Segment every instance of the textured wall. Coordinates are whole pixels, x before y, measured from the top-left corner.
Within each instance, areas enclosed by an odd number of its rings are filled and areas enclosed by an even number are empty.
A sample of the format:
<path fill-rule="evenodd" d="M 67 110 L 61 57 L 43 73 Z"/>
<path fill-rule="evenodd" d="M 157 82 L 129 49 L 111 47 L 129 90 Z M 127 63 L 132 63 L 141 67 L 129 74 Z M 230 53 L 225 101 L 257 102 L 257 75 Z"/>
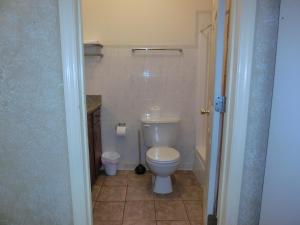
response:
<path fill-rule="evenodd" d="M 58 12 L 58 0 L 45 1 L 35 0 L 0 0 L 0 7 L 0 136 L 0 224 L 19 225 L 72 225 L 70 190 L 68 168 L 65 118 L 63 88 L 63 83 L 60 48 Z"/>
<path fill-rule="evenodd" d="M 248 123 L 246 145 L 244 166 L 242 190 L 241 194 L 239 218 L 238 225 L 257 225 L 259 221 L 261 201 L 265 168 L 265 162 L 268 140 L 268 136 L 270 121 L 270 113 L 272 100 L 273 84 L 275 72 L 276 54 L 279 16 L 280 4 L 280 0 L 258 0 L 257 8 L 256 25 L 253 62 L 250 100 L 249 105 L 250 109 L 248 117 Z"/>

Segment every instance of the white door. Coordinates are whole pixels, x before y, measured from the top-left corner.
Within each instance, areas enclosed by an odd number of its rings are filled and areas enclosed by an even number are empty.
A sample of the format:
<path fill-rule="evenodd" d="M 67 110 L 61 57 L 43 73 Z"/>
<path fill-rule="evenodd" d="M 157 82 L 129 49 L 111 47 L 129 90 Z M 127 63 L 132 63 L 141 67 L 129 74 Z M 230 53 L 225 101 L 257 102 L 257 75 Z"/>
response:
<path fill-rule="evenodd" d="M 211 84 L 212 83 L 211 68 L 211 63 L 212 59 L 211 54 L 211 20 L 212 16 L 210 12 L 205 13 L 201 13 L 198 17 L 198 23 L 202 23 L 199 25 L 198 40 L 198 71 L 196 93 L 196 149 L 200 155 L 202 161 L 204 164 L 206 160 L 207 150 L 207 133 L 211 132 L 206 132 L 209 128 L 207 127 L 210 116 L 212 92 L 213 88 Z M 201 177 L 202 182 L 205 182 L 203 177 Z M 204 167 L 206 165 L 200 165 Z"/>
<path fill-rule="evenodd" d="M 207 129 L 208 139 L 207 144 L 207 148 L 210 149 L 210 153 L 208 156 L 209 163 L 208 186 L 207 209 L 207 215 L 216 215 L 217 201 L 218 177 L 219 173 L 219 169 L 222 131 L 223 117 L 222 113 L 215 111 L 215 104 L 216 100 L 219 96 L 223 96 L 225 88 L 224 57 L 226 54 L 225 48 L 226 44 L 226 15 L 226 3 L 230 1 L 222 0 L 216 0 L 215 3 L 214 21 L 213 23 L 215 26 L 213 27 L 214 31 L 213 44 L 215 54 L 214 57 L 214 68 L 213 70 L 214 76 L 212 92 L 214 92 L 209 96 L 213 96 L 212 100 L 208 98 L 208 103 L 210 107 L 210 111 L 212 112 L 210 121 L 208 123 Z"/>
<path fill-rule="evenodd" d="M 281 6 L 279 32 L 277 51 L 277 58 L 271 117 L 266 167 L 261 212 L 260 225 L 300 225 L 300 125 L 300 42 L 300 0 L 281 0 Z"/>

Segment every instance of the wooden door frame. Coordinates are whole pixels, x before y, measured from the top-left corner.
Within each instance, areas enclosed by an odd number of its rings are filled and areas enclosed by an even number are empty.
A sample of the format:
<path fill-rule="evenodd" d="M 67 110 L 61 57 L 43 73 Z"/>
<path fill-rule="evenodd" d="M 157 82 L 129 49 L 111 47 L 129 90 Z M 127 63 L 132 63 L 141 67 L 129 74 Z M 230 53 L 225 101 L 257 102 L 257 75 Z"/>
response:
<path fill-rule="evenodd" d="M 237 225 L 239 198 L 241 188 L 247 121 L 250 86 L 251 71 L 256 8 L 256 0 L 251 1 L 247 0 L 233 0 L 231 7 L 230 32 L 228 52 L 227 105 L 227 112 L 224 119 L 223 148 L 220 179 L 219 198 L 218 217 L 220 225 Z M 92 225 L 92 206 L 89 167 L 86 115 L 85 96 L 84 69 L 84 64 L 82 43 L 81 14 L 81 0 L 59 0 L 59 11 L 61 44 L 64 85 L 65 105 L 67 129 L 67 135 L 71 191 L 73 215 L 73 225 Z"/>

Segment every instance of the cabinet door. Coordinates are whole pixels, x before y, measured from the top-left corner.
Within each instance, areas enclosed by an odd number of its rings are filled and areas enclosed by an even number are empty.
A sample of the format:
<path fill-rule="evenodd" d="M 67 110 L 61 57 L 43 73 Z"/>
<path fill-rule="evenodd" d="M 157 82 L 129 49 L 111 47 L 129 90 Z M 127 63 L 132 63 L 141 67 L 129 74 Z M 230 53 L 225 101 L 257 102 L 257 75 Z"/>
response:
<path fill-rule="evenodd" d="M 101 145 L 101 122 L 100 124 L 101 119 L 101 115 L 100 106 L 93 114 L 93 146 L 94 150 L 95 166 L 95 171 L 96 177 L 101 167 L 101 156 L 102 152 Z"/>
<path fill-rule="evenodd" d="M 89 150 L 89 154 L 90 170 L 90 174 L 91 184 L 94 184 L 96 179 L 95 168 L 95 158 L 94 149 L 93 132 L 93 116 L 92 114 L 88 114 L 87 118 L 88 126 L 88 134 Z"/>

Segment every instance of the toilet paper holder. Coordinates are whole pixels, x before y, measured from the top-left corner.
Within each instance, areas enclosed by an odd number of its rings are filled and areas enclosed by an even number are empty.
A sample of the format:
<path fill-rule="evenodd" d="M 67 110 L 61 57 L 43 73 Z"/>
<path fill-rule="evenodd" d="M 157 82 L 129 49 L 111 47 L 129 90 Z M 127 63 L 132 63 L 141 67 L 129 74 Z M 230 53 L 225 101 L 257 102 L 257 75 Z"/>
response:
<path fill-rule="evenodd" d="M 126 127 L 126 123 L 118 123 L 115 128 L 117 129 L 117 127 Z"/>
<path fill-rule="evenodd" d="M 115 128 L 116 135 L 120 137 L 122 137 L 126 136 L 126 123 L 118 123 Z"/>

